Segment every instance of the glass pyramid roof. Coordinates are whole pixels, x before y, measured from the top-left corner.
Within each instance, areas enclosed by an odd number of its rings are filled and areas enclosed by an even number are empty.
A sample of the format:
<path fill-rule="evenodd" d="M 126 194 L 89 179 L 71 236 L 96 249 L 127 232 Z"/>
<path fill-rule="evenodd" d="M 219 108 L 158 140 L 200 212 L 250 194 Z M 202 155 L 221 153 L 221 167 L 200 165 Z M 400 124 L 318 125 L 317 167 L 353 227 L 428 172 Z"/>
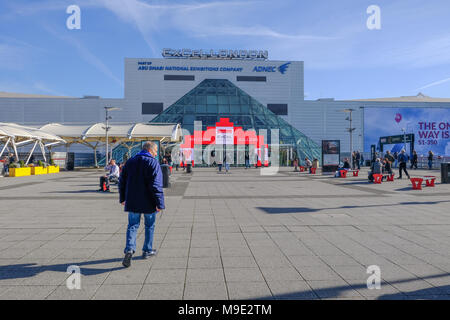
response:
<path fill-rule="evenodd" d="M 164 123 L 180 123 L 183 128 L 189 130 L 192 134 L 194 130 L 194 121 L 202 121 L 203 126 L 202 130 L 206 130 L 206 126 L 214 126 L 222 118 L 229 118 L 232 123 L 236 126 L 240 126 L 245 130 L 253 129 L 260 134 L 260 129 L 267 129 L 267 141 L 270 147 L 271 135 L 270 129 L 279 129 L 280 145 L 292 146 L 297 155 L 302 160 L 306 157 L 312 159 L 317 158 L 320 162 L 321 156 L 321 150 L 319 145 L 296 129 L 283 119 L 272 112 L 265 106 L 229 81 L 225 79 L 205 79 L 185 95 L 153 119 L 151 122 Z"/>

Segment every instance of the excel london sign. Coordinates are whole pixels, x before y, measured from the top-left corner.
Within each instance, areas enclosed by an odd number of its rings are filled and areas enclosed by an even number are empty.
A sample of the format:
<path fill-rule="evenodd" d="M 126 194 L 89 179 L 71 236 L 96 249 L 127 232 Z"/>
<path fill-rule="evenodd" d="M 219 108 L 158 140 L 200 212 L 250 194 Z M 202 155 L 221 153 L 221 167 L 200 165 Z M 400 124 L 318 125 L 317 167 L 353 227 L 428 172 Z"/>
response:
<path fill-rule="evenodd" d="M 232 59 L 241 60 L 268 60 L 268 50 L 219 50 L 217 51 L 212 49 L 208 50 L 196 49 L 176 49 L 164 48 L 161 55 L 165 58 L 174 58 L 197 59 L 215 59 L 234 60 Z"/>

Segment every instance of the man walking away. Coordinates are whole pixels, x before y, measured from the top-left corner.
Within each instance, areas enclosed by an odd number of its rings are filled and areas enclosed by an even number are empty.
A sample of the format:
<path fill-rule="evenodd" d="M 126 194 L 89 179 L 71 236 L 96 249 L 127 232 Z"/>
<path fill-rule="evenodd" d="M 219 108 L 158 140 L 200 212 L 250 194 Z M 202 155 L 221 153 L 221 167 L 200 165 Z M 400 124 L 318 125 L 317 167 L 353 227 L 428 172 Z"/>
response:
<path fill-rule="evenodd" d="M 120 199 L 120 203 L 125 206 L 124 209 L 128 214 L 128 225 L 126 237 L 126 246 L 124 250 L 125 256 L 122 263 L 125 267 L 130 267 L 132 257 L 136 249 L 136 240 L 141 218 L 141 214 L 144 214 L 145 226 L 145 238 L 142 257 L 146 259 L 156 254 L 156 250 L 153 249 L 153 241 L 156 213 L 165 208 L 164 201 L 162 172 L 159 163 L 155 158 L 157 154 L 157 145 L 152 142 L 146 142 L 143 146 L 143 150 L 135 156 L 128 160 L 122 171 L 119 184 Z"/>
<path fill-rule="evenodd" d="M 434 155 L 432 151 L 430 150 L 428 154 L 428 164 L 429 170 L 431 170 L 433 165 L 433 159 Z"/>
<path fill-rule="evenodd" d="M 414 149 L 412 158 L 411 162 L 411 166 L 410 169 L 411 169 L 415 168 L 417 171 L 418 165 L 418 156 L 416 151 Z"/>
<path fill-rule="evenodd" d="M 402 150 L 400 154 L 398 155 L 399 169 L 399 175 L 398 179 L 402 179 L 402 171 L 404 171 L 408 178 L 409 179 L 410 177 L 407 171 L 406 165 L 407 166 L 408 157 L 405 152 L 405 150 Z"/>

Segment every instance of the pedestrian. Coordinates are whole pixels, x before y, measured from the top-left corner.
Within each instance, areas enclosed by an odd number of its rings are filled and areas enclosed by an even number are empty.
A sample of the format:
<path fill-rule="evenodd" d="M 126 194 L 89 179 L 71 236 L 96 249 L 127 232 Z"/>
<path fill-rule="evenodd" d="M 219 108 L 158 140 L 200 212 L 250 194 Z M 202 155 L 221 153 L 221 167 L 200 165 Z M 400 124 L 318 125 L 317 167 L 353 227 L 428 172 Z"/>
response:
<path fill-rule="evenodd" d="M 360 170 L 361 162 L 361 154 L 358 150 L 356 153 L 356 166 L 358 170 Z"/>
<path fill-rule="evenodd" d="M 210 163 L 212 167 L 215 167 L 216 166 L 215 155 L 215 151 L 213 151 L 215 150 L 211 151 L 210 156 Z"/>
<path fill-rule="evenodd" d="M 433 159 L 434 155 L 432 151 L 430 150 L 428 154 L 428 166 L 429 170 L 431 170 L 433 166 Z"/>
<path fill-rule="evenodd" d="M 120 202 L 124 206 L 124 210 L 128 213 L 128 224 L 126 236 L 126 245 L 124 251 L 125 256 L 122 263 L 124 267 L 130 267 L 132 257 L 136 250 L 136 239 L 142 214 L 144 215 L 145 227 L 145 237 L 142 258 L 146 259 L 156 254 L 156 251 L 153 246 L 153 240 L 156 216 L 156 213 L 165 208 L 164 200 L 162 171 L 156 158 L 158 148 L 154 142 L 145 142 L 143 146 L 143 150 L 135 156 L 128 160 L 124 167 L 121 175 L 119 184 Z"/>
<path fill-rule="evenodd" d="M 221 156 L 223 155 L 219 154 L 219 156 L 217 160 L 218 172 L 220 173 L 222 171 L 223 161 L 221 158 L 222 158 Z"/>
<path fill-rule="evenodd" d="M 417 171 L 418 167 L 418 156 L 416 151 L 414 149 L 413 151 L 413 155 L 411 161 L 411 165 L 410 169 L 411 169 L 415 168 Z"/>
<path fill-rule="evenodd" d="M 410 177 L 406 167 L 407 165 L 408 157 L 404 150 L 403 149 L 399 155 L 398 154 L 399 170 L 399 175 L 398 179 L 402 179 L 402 171 L 404 171 L 408 178 L 409 180 L 410 178 Z"/>
<path fill-rule="evenodd" d="M 225 168 L 227 174 L 228 173 L 230 168 L 228 161 L 227 163 L 227 158 L 226 153 L 225 155 L 224 153 L 223 164 Z"/>
<path fill-rule="evenodd" d="M 297 157 L 296 156 L 293 162 L 294 167 L 294 171 L 297 172 L 298 170 L 298 165 L 299 161 Z"/>
<path fill-rule="evenodd" d="M 385 155 L 384 159 L 390 162 L 391 166 L 393 165 L 391 164 L 395 162 L 395 160 L 394 156 L 389 152 L 391 151 L 387 151 Z"/>
<path fill-rule="evenodd" d="M 356 151 L 353 151 L 352 154 L 352 169 L 356 169 L 357 167 Z"/>
<path fill-rule="evenodd" d="M 245 169 L 249 169 L 250 167 L 250 158 L 249 153 L 247 150 L 245 153 Z"/>
<path fill-rule="evenodd" d="M 5 176 L 9 175 L 9 162 L 10 160 L 8 156 L 4 156 L 3 167 L 3 175 L 5 175 Z"/>
<path fill-rule="evenodd" d="M 363 166 L 364 166 L 364 156 L 362 152 L 360 155 L 361 156 L 361 160 L 360 165 Z"/>

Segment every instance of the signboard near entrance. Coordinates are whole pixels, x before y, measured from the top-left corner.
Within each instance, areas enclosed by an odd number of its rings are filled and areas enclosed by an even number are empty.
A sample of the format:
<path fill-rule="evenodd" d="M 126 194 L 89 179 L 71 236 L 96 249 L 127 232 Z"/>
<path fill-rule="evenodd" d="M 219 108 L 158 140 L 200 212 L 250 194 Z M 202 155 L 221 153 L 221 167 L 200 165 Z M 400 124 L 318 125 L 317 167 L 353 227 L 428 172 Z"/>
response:
<path fill-rule="evenodd" d="M 323 165 L 322 172 L 324 174 L 334 174 L 337 170 L 340 160 L 340 140 L 322 140 L 322 167 Z"/>
<path fill-rule="evenodd" d="M 220 144 L 233 145 L 234 143 L 234 127 L 216 127 L 216 144 Z"/>

